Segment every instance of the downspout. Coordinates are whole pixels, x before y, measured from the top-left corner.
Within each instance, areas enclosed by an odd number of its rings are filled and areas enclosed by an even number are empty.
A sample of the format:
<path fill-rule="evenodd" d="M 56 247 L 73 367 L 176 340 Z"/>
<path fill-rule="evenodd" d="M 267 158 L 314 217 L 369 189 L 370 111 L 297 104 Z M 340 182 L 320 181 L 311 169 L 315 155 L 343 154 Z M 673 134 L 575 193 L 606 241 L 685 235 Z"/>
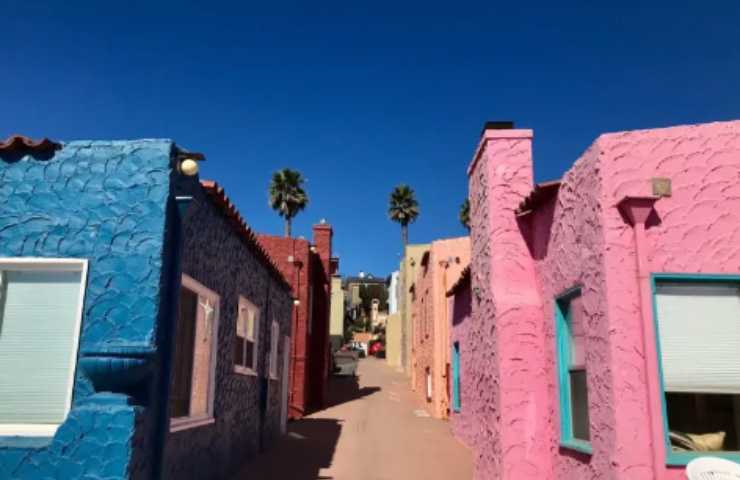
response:
<path fill-rule="evenodd" d="M 645 373 L 647 389 L 648 413 L 650 417 L 651 438 L 653 445 L 652 451 L 653 465 L 653 478 L 660 480 L 665 477 L 665 439 L 663 429 L 661 390 L 659 378 L 659 368 L 656 347 L 656 337 L 652 306 L 652 291 L 650 281 L 650 272 L 647 255 L 646 232 L 646 220 L 653 211 L 654 205 L 659 198 L 654 196 L 636 197 L 626 196 L 617 205 L 619 209 L 633 227 L 635 242 L 635 249 L 637 265 L 637 282 L 640 299 L 640 310 L 642 327 L 643 347 L 645 358 L 646 369 Z"/>

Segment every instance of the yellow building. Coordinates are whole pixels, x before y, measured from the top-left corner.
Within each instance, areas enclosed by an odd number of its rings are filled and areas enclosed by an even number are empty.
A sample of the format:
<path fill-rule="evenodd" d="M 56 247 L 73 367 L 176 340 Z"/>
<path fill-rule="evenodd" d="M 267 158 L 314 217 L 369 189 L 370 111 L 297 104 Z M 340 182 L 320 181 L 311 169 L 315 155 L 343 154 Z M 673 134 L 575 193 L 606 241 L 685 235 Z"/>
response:
<path fill-rule="evenodd" d="M 331 280 L 331 293 L 330 316 L 330 339 L 332 351 L 338 350 L 343 343 L 344 332 L 345 296 L 345 292 L 342 287 L 342 280 L 340 276 L 333 276 Z"/>
<path fill-rule="evenodd" d="M 413 305 L 410 290 L 416 279 L 419 264 L 424 253 L 430 249 L 430 244 L 415 244 L 406 246 L 403 258 L 400 265 L 399 288 L 401 293 L 398 300 L 398 312 L 400 316 L 400 365 L 406 375 L 411 375 L 411 371 L 412 309 Z"/>

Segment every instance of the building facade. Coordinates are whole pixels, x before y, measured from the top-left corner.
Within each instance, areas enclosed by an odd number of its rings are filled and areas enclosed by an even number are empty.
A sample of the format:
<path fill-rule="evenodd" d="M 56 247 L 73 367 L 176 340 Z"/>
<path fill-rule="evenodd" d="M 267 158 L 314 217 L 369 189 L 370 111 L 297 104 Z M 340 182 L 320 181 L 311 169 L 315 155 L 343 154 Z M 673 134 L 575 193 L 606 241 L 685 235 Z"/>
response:
<path fill-rule="evenodd" d="M 329 330 L 332 276 L 338 266 L 337 260 L 332 258 L 332 242 L 333 230 L 327 222 L 313 225 L 313 243 L 304 239 L 265 235 L 259 235 L 259 240 L 291 286 L 295 299 L 293 313 L 293 358 L 291 364 L 291 388 L 289 404 L 290 418 L 301 418 L 309 412 L 323 407 L 326 400 L 329 370 L 331 366 L 330 351 L 331 347 Z"/>
<path fill-rule="evenodd" d="M 412 327 L 412 350 L 413 386 L 420 404 L 435 418 L 448 418 L 449 396 L 448 388 L 450 353 L 449 318 L 447 292 L 470 261 L 470 242 L 468 236 L 451 239 L 433 241 L 428 251 L 422 256 L 414 288 L 415 297 L 413 307 L 415 311 Z"/>
<path fill-rule="evenodd" d="M 417 267 L 424 253 L 428 250 L 430 244 L 414 244 L 405 246 L 404 257 L 400 263 L 399 274 L 399 287 L 400 293 L 398 299 L 398 304 L 400 316 L 400 343 L 401 347 L 400 352 L 400 359 L 401 367 L 406 374 L 411 376 L 412 372 L 411 365 L 412 331 L 413 302 L 412 293 L 412 287 L 416 281 Z"/>
<path fill-rule="evenodd" d="M 471 315 L 468 328 L 462 330 L 462 410 L 473 417 L 469 441 L 476 459 L 476 478 L 685 479 L 685 463 L 698 455 L 738 457 L 738 376 L 729 374 L 728 366 L 740 364 L 736 342 L 740 342 L 738 289 L 740 277 L 740 121 L 600 135 L 560 181 L 532 187 L 531 130 L 486 128 L 469 169 L 472 232 Z M 466 385 L 475 395 L 465 397 Z"/>
<path fill-rule="evenodd" d="M 338 275 L 333 275 L 331 281 L 330 331 L 330 337 L 332 352 L 336 351 L 344 344 L 344 331 L 345 307 L 345 293 L 342 287 L 342 278 Z"/>
<path fill-rule="evenodd" d="M 475 386 L 464 377 L 469 372 L 473 371 L 473 366 L 470 362 L 471 358 L 468 351 L 468 344 L 470 340 L 471 316 L 471 310 L 470 265 L 461 272 L 459 277 L 447 293 L 448 302 L 450 341 L 450 372 L 448 389 L 450 396 L 449 420 L 453 434 L 466 445 L 470 446 L 472 442 L 471 432 L 476 430 L 475 418 L 470 408 L 466 408 L 476 396 Z"/>
<path fill-rule="evenodd" d="M 285 426 L 287 404 L 284 390 L 288 385 L 285 357 L 290 355 L 292 296 L 290 287 L 250 231 L 221 187 L 213 182 L 202 182 L 203 188 L 194 190 L 190 204 L 183 220 L 183 245 L 181 259 L 183 282 L 181 289 L 170 385 L 170 426 L 165 446 L 163 479 L 214 479 L 227 478 L 275 441 Z M 189 330 L 186 313 L 190 302 L 197 313 Z M 214 303 L 208 319 L 208 304 L 212 299 Z"/>
<path fill-rule="evenodd" d="M 230 456 L 237 440 L 245 443 L 235 448 L 246 458 L 255 454 L 257 445 L 268 445 L 279 425 L 278 389 L 261 389 L 248 379 L 231 389 L 237 381 L 232 372 L 236 303 L 230 303 L 236 290 L 269 309 L 277 322 L 276 335 L 290 335 L 284 317 L 291 305 L 290 288 L 260 249 L 233 209 L 228 215 L 207 196 L 191 168 L 201 156 L 184 150 L 168 140 L 53 142 L 14 137 L 0 143 L 0 278 L 2 289 L 0 363 L 4 372 L 0 386 L 0 478 L 107 478 L 114 479 L 193 478 L 172 464 L 190 454 L 211 460 L 211 469 L 196 478 L 221 478 L 235 469 L 240 456 Z M 209 255 L 212 250 L 246 263 L 236 279 Z M 258 370 L 265 365 L 267 335 L 263 335 L 262 354 L 255 359 Z M 264 392 L 265 404 L 261 416 L 250 415 L 259 410 L 258 393 Z M 213 231 L 205 232 L 195 225 L 207 221 Z M 256 285 L 239 285 L 242 278 Z M 230 424 L 235 416 L 245 422 Z M 223 438 L 208 442 L 215 434 Z"/>

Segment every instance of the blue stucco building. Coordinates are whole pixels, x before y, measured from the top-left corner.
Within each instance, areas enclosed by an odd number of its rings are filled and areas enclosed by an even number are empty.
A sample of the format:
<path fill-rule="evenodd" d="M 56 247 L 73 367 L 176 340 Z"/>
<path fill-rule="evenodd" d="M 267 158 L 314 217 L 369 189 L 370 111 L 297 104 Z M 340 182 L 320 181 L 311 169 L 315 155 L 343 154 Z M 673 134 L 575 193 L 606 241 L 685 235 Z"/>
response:
<path fill-rule="evenodd" d="M 14 137 L 0 143 L 0 479 L 129 479 L 176 478 L 174 463 L 187 457 L 188 437 L 205 438 L 210 428 L 227 437 L 210 451 L 211 459 L 228 459 L 229 433 L 241 438 L 253 430 L 268 439 L 278 427 L 279 411 L 257 408 L 261 398 L 280 399 L 281 358 L 289 352 L 277 349 L 290 334 L 291 299 L 288 286 L 263 254 L 239 216 L 210 199 L 197 177 L 184 175 L 179 167 L 184 159 L 202 159 L 167 140 L 50 142 Z M 192 243 L 201 248 L 215 240 L 210 249 L 245 262 L 239 277 L 213 259 L 199 259 L 191 249 L 183 272 L 183 251 Z M 235 378 L 235 353 L 235 342 L 250 348 L 252 376 Z M 188 210 L 193 205 L 210 215 L 211 231 L 220 230 L 217 240 L 188 223 L 204 220 Z M 235 297 L 246 305 L 271 304 L 271 317 L 242 314 Z M 243 293 L 238 282 L 257 276 L 262 281 Z M 237 452 L 245 459 L 266 443 L 255 439 L 253 448 Z M 269 432 L 259 426 L 260 417 L 271 416 Z M 192 318 L 182 313 L 192 296 Z M 231 406 L 231 401 L 251 406 L 245 412 Z M 227 427 L 233 418 L 246 419 L 243 425 Z M 218 474 L 227 474 L 239 467 L 235 462 Z M 209 453 L 200 453 L 200 461 L 209 461 Z M 187 398 L 173 401 L 178 391 Z"/>

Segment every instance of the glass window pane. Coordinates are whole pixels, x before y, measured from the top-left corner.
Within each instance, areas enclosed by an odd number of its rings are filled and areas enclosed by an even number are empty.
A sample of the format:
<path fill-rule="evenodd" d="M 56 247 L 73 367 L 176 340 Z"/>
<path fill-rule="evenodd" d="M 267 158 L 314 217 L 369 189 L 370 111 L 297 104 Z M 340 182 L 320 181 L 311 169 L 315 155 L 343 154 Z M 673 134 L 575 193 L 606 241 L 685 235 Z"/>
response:
<path fill-rule="evenodd" d="M 574 438 L 587 441 L 590 440 L 588 403 L 587 382 L 586 370 L 571 370 L 570 375 L 571 401 L 572 429 Z"/>
<path fill-rule="evenodd" d="M 254 342 L 249 339 L 246 343 L 245 366 L 249 368 L 254 368 Z"/>
<path fill-rule="evenodd" d="M 198 303 L 198 295 L 183 287 L 181 291 L 178 316 L 175 331 L 174 355 L 170 399 L 170 414 L 171 418 L 188 416 L 190 412 L 191 389 L 195 332 Z"/>
<path fill-rule="evenodd" d="M 0 309 L 0 424 L 58 424 L 64 421 L 69 403 L 70 380 L 77 352 L 74 347 L 78 332 L 78 310 L 82 275 L 81 271 L 11 271 L 4 271 Z"/>
<path fill-rule="evenodd" d="M 235 340 L 234 353 L 234 363 L 241 366 L 245 365 L 244 355 L 245 343 L 245 339 L 237 336 Z"/>

